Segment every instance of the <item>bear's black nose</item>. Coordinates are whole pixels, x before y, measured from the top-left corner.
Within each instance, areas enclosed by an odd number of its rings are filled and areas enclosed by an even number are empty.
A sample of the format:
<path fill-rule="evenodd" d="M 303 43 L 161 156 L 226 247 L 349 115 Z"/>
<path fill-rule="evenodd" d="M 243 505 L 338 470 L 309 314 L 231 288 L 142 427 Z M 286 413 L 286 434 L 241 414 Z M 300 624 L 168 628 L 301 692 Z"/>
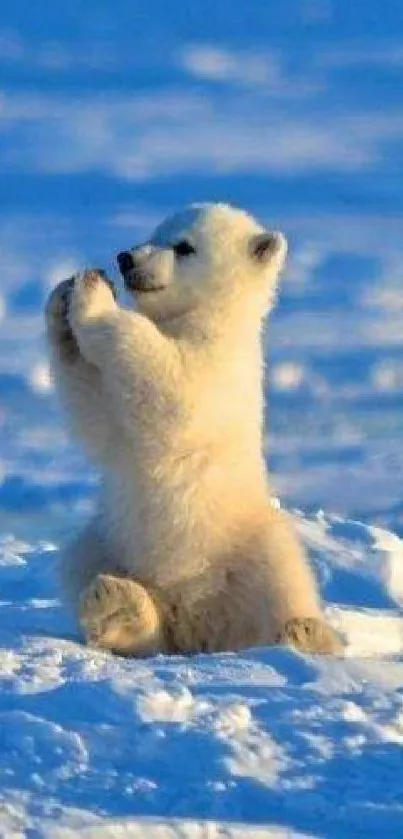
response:
<path fill-rule="evenodd" d="M 124 251 L 117 255 L 117 261 L 122 275 L 124 275 L 130 271 L 134 266 L 135 262 L 132 254 L 128 251 Z"/>

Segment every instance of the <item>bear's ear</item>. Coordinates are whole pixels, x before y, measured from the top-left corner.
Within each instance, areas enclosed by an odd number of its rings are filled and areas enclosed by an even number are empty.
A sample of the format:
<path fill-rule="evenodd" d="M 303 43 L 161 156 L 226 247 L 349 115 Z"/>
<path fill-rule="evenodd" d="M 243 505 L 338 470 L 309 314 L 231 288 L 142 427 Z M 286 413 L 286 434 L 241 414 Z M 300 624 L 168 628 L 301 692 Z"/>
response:
<path fill-rule="evenodd" d="M 263 265 L 271 261 L 272 258 L 282 253 L 285 258 L 287 247 L 287 243 L 285 237 L 279 232 L 264 231 L 264 232 L 254 235 L 249 242 L 249 251 L 251 256 L 254 261 Z"/>

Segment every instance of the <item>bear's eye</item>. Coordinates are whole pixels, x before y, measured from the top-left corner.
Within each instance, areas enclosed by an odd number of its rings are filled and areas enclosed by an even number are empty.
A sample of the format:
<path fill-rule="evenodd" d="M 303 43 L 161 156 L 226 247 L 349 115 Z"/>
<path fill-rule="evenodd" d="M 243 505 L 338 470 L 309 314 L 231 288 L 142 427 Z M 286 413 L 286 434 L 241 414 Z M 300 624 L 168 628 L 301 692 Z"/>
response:
<path fill-rule="evenodd" d="M 180 257 L 190 255 L 196 253 L 195 248 L 186 240 L 182 240 L 172 246 L 173 250 L 176 255 Z"/>

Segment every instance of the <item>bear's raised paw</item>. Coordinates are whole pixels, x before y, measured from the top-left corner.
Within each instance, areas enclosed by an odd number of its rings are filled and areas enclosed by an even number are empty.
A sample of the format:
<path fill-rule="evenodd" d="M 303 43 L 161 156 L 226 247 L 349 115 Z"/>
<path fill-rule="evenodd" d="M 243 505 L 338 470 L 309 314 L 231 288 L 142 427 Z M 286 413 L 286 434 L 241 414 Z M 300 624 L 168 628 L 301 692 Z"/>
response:
<path fill-rule="evenodd" d="M 78 348 L 68 318 L 70 302 L 74 284 L 74 276 L 58 284 L 52 291 L 49 296 L 46 306 L 46 320 L 49 337 L 52 343 L 62 350 L 65 356 L 74 357 L 78 352 Z"/>

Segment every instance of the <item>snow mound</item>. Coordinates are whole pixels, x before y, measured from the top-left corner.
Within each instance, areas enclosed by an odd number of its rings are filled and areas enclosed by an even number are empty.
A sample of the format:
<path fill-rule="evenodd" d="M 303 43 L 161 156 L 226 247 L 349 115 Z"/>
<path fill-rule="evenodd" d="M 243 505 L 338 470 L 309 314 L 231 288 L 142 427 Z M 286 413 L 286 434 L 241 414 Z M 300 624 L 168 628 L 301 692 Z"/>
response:
<path fill-rule="evenodd" d="M 346 656 L 336 660 L 304 656 L 283 648 L 245 650 L 242 654 L 126 660 L 83 647 L 58 599 L 54 572 L 58 554 L 55 543 L 26 544 L 7 535 L 0 539 L 0 836 L 10 837 L 109 839 L 115 838 L 198 839 L 327 836 L 400 836 L 403 813 L 401 793 L 401 749 L 403 742 L 403 618 L 399 612 L 403 599 L 403 542 L 393 533 L 320 513 L 309 519 L 297 513 L 297 524 L 315 565 L 331 621 L 346 637 Z"/>

